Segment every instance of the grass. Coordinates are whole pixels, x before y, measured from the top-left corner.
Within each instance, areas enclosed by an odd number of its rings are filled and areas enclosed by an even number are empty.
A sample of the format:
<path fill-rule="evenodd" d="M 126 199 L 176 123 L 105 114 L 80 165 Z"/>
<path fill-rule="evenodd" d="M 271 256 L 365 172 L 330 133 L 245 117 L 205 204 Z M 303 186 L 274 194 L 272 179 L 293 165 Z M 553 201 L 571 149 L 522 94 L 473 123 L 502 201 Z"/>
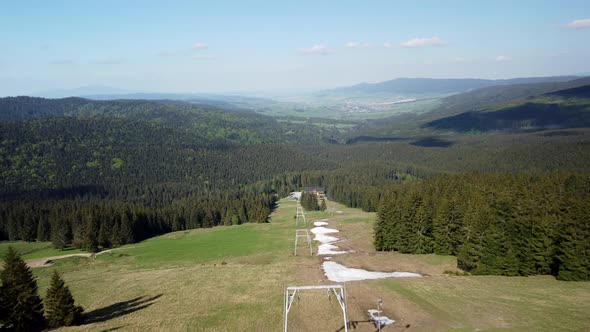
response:
<path fill-rule="evenodd" d="M 237 331 L 276 331 L 282 328 L 283 291 L 285 286 L 322 284 L 321 258 L 316 256 L 292 256 L 295 222 L 295 202 L 282 199 L 269 224 L 252 224 L 177 232 L 123 247 L 95 259 L 71 258 L 56 261 L 53 267 L 33 269 L 42 296 L 46 293 L 52 270 L 56 269 L 62 273 L 77 302 L 83 305 L 93 322 L 81 326 L 64 329 L 70 331 Z M 529 277 L 451 276 L 443 272 L 455 269 L 456 259 L 450 256 L 410 255 L 374 251 L 371 246 L 372 226 L 375 215 L 330 202 L 328 212 L 305 213 L 309 224 L 316 219 L 329 219 L 329 227 L 340 228 L 341 248 L 354 248 L 357 252 L 333 258 L 349 266 L 381 271 L 407 270 L 428 273 L 428 277 L 417 279 L 390 279 L 346 283 L 349 320 L 358 322 L 356 331 L 374 331 L 374 327 L 367 322 L 366 310 L 375 307 L 376 299 L 382 297 L 384 314 L 399 322 L 383 330 L 400 331 L 410 324 L 409 331 L 523 331 L 581 331 L 590 329 L 590 282 L 567 283 L 547 276 Z M 301 302 L 295 302 L 289 316 L 289 330 L 311 331 L 334 331 L 344 326 L 335 301 L 329 302 L 325 292 L 310 292 L 301 293 Z M 31 251 L 30 256 L 47 249 L 40 245 L 22 244 L 21 251 Z"/>
<path fill-rule="evenodd" d="M 590 324 L 587 314 L 589 308 L 590 294 L 587 283 L 576 283 L 560 282 L 549 276 L 515 277 L 478 276 L 476 277 L 443 277 L 426 280 L 383 280 L 378 282 L 378 286 L 385 292 L 392 292 L 417 306 L 430 314 L 450 329 L 463 330 L 475 330 L 538 331 L 578 331 L 587 330 Z"/>
<path fill-rule="evenodd" d="M 78 249 L 70 249 L 62 250 L 53 248 L 52 243 L 50 242 L 36 242 L 14 241 L 0 241 L 0 259 L 4 259 L 4 258 L 9 246 L 11 246 L 17 250 L 25 260 L 39 258 L 79 253 L 84 252 Z"/>
<path fill-rule="evenodd" d="M 270 256 L 269 259 L 286 244 L 272 236 L 272 226 L 264 225 L 249 224 L 241 226 L 219 227 L 212 229 L 205 229 L 174 233 L 152 239 L 115 251 L 114 255 L 128 255 L 134 257 L 136 267 L 149 268 L 167 266 L 191 265 L 215 262 L 220 263 L 224 260 L 234 260 L 245 257 L 260 256 Z"/>

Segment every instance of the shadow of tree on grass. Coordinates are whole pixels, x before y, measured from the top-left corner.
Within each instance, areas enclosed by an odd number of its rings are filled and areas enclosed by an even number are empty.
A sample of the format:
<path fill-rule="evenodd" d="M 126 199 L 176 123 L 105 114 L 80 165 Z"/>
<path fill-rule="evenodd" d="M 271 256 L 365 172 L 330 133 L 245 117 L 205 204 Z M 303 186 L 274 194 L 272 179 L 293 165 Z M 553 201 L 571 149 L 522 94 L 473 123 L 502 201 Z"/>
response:
<path fill-rule="evenodd" d="M 146 296 L 139 297 L 126 301 L 118 302 L 108 306 L 85 313 L 85 324 L 89 324 L 94 323 L 107 321 L 119 317 L 144 309 L 154 304 L 158 298 L 159 298 L 164 294 L 160 294 L 152 297 L 144 297 Z"/>

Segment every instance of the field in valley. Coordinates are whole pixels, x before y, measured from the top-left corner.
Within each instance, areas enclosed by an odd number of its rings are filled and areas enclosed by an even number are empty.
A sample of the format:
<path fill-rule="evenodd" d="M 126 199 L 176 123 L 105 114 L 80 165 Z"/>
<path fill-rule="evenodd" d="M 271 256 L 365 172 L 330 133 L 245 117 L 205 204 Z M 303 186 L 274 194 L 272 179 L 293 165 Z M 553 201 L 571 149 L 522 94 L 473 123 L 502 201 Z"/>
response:
<path fill-rule="evenodd" d="M 197 331 L 202 330 L 225 331 L 277 331 L 283 328 L 283 294 L 285 286 L 329 284 L 321 269 L 322 257 L 304 255 L 303 245 L 298 256 L 293 256 L 295 201 L 281 200 L 269 223 L 212 228 L 172 233 L 118 249 L 94 258 L 69 258 L 55 261 L 53 266 L 33 269 L 38 279 L 41 295 L 45 294 L 51 272 L 55 269 L 61 272 L 78 302 L 86 309 L 89 319 L 85 325 L 61 329 L 71 331 Z M 340 229 L 338 247 L 355 252 L 334 256 L 333 260 L 347 266 L 385 272 L 406 271 L 424 274 L 425 278 L 400 278 L 346 283 L 348 316 L 358 331 L 375 331 L 374 327 L 367 321 L 367 309 L 375 308 L 377 299 L 383 299 L 383 314 L 398 321 L 382 331 L 582 331 L 590 329 L 590 282 L 561 282 L 547 276 L 529 277 L 451 276 L 443 272 L 456 270 L 454 257 L 429 255 L 404 255 L 386 252 L 375 252 L 371 246 L 372 224 L 376 215 L 330 202 L 328 212 L 305 213 L 308 221 L 328 218 L 329 228 Z M 301 299 L 295 301 L 289 315 L 289 329 L 293 331 L 343 331 L 343 323 L 337 303 L 332 296 L 331 302 L 324 291 L 301 292 Z M 55 251 L 42 244 L 16 243 L 27 259 L 56 255 Z M 7 246 L 2 243 L 0 253 Z"/>

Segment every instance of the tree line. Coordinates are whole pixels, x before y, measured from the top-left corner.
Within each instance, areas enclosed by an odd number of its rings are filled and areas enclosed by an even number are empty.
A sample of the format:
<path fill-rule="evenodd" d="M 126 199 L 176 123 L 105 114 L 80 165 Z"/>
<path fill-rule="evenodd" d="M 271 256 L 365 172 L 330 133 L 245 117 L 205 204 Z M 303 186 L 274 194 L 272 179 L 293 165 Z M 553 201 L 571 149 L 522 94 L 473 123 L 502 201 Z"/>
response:
<path fill-rule="evenodd" d="M 471 173 L 456 175 L 446 175 L 391 187 L 382 195 L 375 227 L 374 245 L 377 250 L 393 250 L 405 253 L 422 254 L 433 253 L 457 256 L 459 268 L 474 274 L 520 275 L 551 274 L 562 280 L 590 280 L 590 274 L 590 195 L 590 176 L 560 173 L 536 174 L 508 174 Z"/>
<path fill-rule="evenodd" d="M 328 208 L 327 207 L 324 197 L 320 200 L 318 200 L 318 196 L 316 194 L 307 192 L 302 192 L 302 194 L 300 198 L 300 203 L 303 208 L 308 211 L 324 211 Z"/>
<path fill-rule="evenodd" d="M 56 248 L 63 248 L 71 246 L 93 252 L 106 248 L 137 242 L 147 238 L 173 231 L 210 227 L 221 225 L 235 225 L 248 222 L 267 222 L 276 200 L 276 195 L 264 193 L 228 192 L 216 192 L 207 196 L 191 195 L 173 201 L 171 205 L 161 205 L 151 206 L 144 204 L 131 204 L 116 200 L 105 200 L 98 196 L 86 196 L 70 199 L 23 199 L 22 196 L 17 200 L 0 203 L 0 240 L 51 241 Z"/>

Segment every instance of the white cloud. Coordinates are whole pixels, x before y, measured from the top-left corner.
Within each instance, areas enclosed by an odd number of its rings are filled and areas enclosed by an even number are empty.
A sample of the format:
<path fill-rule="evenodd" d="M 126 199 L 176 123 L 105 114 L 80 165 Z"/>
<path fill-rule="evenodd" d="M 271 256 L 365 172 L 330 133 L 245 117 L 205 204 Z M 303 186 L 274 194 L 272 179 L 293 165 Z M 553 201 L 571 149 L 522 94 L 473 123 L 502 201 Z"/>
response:
<path fill-rule="evenodd" d="M 202 43 L 197 43 L 193 45 L 192 49 L 195 50 L 207 50 L 208 48 L 208 46 L 206 44 Z"/>
<path fill-rule="evenodd" d="M 590 28 L 590 19 L 582 19 L 578 20 L 575 20 L 567 24 L 566 25 L 567 28 L 576 29 Z"/>
<path fill-rule="evenodd" d="M 306 54 L 314 54 L 325 55 L 330 54 L 334 52 L 333 50 L 322 44 L 318 44 L 308 48 L 303 48 L 299 50 L 301 53 Z"/>
<path fill-rule="evenodd" d="M 415 38 L 411 40 L 401 43 L 400 46 L 409 48 L 413 48 L 429 46 L 441 46 L 447 43 L 444 42 L 444 41 L 437 37 L 432 37 L 430 38 Z"/>
<path fill-rule="evenodd" d="M 383 47 L 388 48 L 392 48 L 393 46 L 393 44 L 389 42 L 385 42 L 384 44 L 383 42 Z"/>
<path fill-rule="evenodd" d="M 502 55 L 500 55 L 495 58 L 495 60 L 498 62 L 507 62 L 512 60 L 512 58 L 508 56 Z"/>

